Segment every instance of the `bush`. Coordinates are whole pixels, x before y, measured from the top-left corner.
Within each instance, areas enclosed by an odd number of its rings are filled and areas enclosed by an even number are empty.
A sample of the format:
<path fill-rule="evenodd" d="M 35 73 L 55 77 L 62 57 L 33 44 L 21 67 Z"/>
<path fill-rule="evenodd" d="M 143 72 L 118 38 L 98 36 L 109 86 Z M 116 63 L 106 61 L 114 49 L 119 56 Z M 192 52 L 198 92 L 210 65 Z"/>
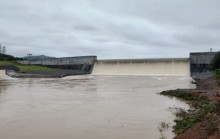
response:
<path fill-rule="evenodd" d="M 220 69 L 216 69 L 215 71 L 216 75 L 220 76 Z"/>
<path fill-rule="evenodd" d="M 220 52 L 217 52 L 217 53 L 213 59 L 212 64 L 212 68 L 213 70 L 220 69 Z"/>
<path fill-rule="evenodd" d="M 0 52 L 0 60 L 2 61 L 7 60 L 11 61 L 16 60 L 16 58 L 10 55 L 2 54 Z"/>

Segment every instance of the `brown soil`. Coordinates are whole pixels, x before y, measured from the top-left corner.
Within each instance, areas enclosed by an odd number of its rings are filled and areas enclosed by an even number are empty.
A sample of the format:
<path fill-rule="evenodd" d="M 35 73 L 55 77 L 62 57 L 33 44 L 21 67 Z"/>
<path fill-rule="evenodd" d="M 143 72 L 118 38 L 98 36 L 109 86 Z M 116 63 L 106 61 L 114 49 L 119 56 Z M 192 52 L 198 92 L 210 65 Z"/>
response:
<path fill-rule="evenodd" d="M 208 119 L 206 119 L 196 124 L 191 128 L 187 130 L 183 133 L 176 136 L 174 139 L 220 139 L 220 89 L 217 83 L 218 82 L 220 82 L 220 78 L 213 77 L 208 79 L 207 79 L 197 84 L 197 89 L 193 90 L 190 90 L 192 94 L 206 96 L 210 101 L 212 103 L 216 104 L 218 110 L 216 114 L 210 115 L 212 116 Z"/>

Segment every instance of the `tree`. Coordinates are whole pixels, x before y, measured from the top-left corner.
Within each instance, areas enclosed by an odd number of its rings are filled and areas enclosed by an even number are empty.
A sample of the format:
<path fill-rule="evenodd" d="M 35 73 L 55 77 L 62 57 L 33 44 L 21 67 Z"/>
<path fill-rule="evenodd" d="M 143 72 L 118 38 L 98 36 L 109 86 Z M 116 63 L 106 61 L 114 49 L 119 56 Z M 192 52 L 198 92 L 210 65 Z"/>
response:
<path fill-rule="evenodd" d="M 217 52 L 213 59 L 212 64 L 212 68 L 213 70 L 218 69 L 220 69 L 220 51 L 218 52 Z"/>
<path fill-rule="evenodd" d="M 6 54 L 6 48 L 7 47 L 3 46 L 2 51 L 3 54 Z"/>

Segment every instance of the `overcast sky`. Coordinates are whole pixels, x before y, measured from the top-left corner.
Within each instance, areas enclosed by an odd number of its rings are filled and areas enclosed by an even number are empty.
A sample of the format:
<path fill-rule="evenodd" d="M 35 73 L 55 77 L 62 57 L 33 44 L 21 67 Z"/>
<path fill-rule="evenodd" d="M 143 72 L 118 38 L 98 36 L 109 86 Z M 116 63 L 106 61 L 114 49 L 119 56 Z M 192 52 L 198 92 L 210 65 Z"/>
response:
<path fill-rule="evenodd" d="M 203 51 L 207 51 L 211 48 L 216 51 L 220 49 L 220 0 L 0 0 L 0 44 L 7 46 L 7 53 L 17 56 L 24 56 L 30 53 L 34 55 L 38 55 L 42 54 L 46 55 L 59 57 L 64 56 L 97 55 L 99 59 L 116 58 L 148 58 L 171 57 L 188 57 L 189 52 Z"/>

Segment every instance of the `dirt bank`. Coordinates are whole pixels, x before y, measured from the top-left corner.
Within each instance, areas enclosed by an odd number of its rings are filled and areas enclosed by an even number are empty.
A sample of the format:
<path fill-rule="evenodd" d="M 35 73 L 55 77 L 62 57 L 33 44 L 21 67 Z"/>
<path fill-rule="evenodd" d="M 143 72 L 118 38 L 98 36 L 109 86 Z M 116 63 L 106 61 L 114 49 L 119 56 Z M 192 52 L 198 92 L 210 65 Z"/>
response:
<path fill-rule="evenodd" d="M 165 91 L 160 94 L 171 96 L 174 96 L 185 100 L 188 101 L 191 106 L 191 110 L 190 110 L 186 112 L 181 112 L 176 115 L 180 115 L 178 119 L 175 121 L 177 125 L 174 127 L 174 131 L 178 134 L 175 138 L 176 139 L 220 139 L 220 87 L 219 89 L 220 78 L 218 77 L 212 77 L 210 78 L 205 80 L 198 83 L 197 84 L 197 88 L 192 90 L 175 90 Z"/>

